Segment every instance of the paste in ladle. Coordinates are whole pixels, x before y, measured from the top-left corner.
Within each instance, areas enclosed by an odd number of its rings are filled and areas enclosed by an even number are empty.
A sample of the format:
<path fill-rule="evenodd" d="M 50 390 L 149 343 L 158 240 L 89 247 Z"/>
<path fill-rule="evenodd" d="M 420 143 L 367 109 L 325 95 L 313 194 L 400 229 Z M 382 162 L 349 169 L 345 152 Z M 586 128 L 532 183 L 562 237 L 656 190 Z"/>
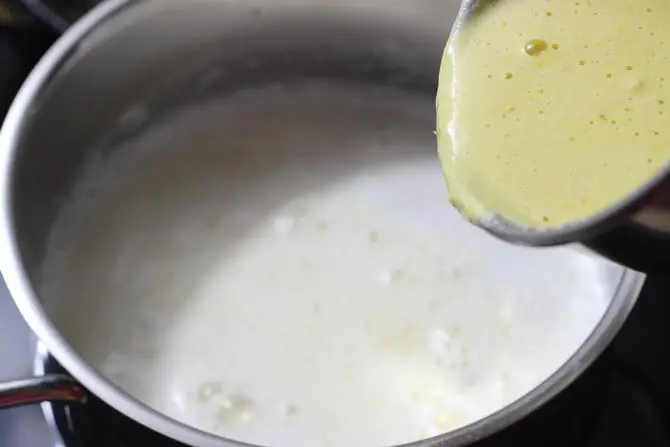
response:
<path fill-rule="evenodd" d="M 585 218 L 609 207 L 651 178 L 670 158 L 670 57 L 670 2 L 663 0 L 500 0 L 483 2 L 453 31 L 444 54 L 438 93 L 438 137 L 440 157 L 449 186 L 452 201 L 469 219 L 478 220 L 494 214 L 531 227 L 554 227 Z"/>

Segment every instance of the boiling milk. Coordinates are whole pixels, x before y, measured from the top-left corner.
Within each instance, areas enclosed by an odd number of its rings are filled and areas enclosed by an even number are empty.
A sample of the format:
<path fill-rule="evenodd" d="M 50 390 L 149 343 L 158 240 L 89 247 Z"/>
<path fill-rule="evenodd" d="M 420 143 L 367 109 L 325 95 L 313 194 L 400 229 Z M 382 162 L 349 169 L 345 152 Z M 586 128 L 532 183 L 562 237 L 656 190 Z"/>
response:
<path fill-rule="evenodd" d="M 274 446 L 379 446 L 411 441 L 449 431 L 489 414 L 526 393 L 557 369 L 584 341 L 605 310 L 611 293 L 604 285 L 602 264 L 567 249 L 532 251 L 502 244 L 469 225 L 450 207 L 434 149 L 432 100 L 395 91 L 313 84 L 305 87 L 278 86 L 248 91 L 196 110 L 187 110 L 120 150 L 111 163 L 90 165 L 88 179 L 77 188 L 54 233 L 43 275 L 52 315 L 76 349 L 121 388 L 177 420 L 234 439 Z"/>

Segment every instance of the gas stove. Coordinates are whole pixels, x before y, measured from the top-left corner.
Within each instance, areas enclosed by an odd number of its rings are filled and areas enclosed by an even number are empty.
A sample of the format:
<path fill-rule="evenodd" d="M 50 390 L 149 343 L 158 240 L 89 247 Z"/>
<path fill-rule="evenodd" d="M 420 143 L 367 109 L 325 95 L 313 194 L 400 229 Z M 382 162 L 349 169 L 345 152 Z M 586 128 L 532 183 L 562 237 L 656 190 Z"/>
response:
<path fill-rule="evenodd" d="M 637 305 L 623 328 L 610 347 L 574 384 L 552 401 L 521 422 L 498 434 L 479 443 L 474 447 L 502 447 L 528 444 L 546 447 L 670 447 L 670 324 L 666 323 L 670 310 L 670 278 L 653 277 L 648 280 Z M 45 404 L 0 412 L 0 447 L 130 447 L 147 445 L 165 447 L 182 446 L 137 424 L 90 395 L 87 405 Z M 4 115 L 21 83 L 42 54 L 68 25 L 95 4 L 96 0 L 24 0 L 20 2 L 0 0 L 0 117 Z M 63 372 L 63 368 L 45 350 L 39 350 L 35 358 L 35 340 L 14 305 L 4 284 L 0 283 L 0 380 L 31 376 L 34 371 Z"/>

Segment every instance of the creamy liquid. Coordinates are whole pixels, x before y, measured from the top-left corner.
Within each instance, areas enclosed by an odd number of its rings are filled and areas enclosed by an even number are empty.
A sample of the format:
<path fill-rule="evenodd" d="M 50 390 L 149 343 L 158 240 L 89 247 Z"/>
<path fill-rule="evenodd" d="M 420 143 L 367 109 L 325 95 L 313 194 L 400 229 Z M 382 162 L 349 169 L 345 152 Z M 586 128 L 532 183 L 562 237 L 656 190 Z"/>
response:
<path fill-rule="evenodd" d="M 623 198 L 652 177 L 670 158 L 670 49 L 670 3 L 666 0 L 494 0 L 481 2 L 482 6 L 453 33 L 444 55 L 438 95 L 438 131 L 439 149 L 453 203 L 471 218 L 481 218 L 492 213 L 535 227 L 557 226 L 595 214 Z"/>
<path fill-rule="evenodd" d="M 597 261 L 566 249 L 535 251 L 505 245 L 468 226 L 446 202 L 441 170 L 434 155 L 433 112 L 430 98 L 361 87 L 317 85 L 254 90 L 177 116 L 122 149 L 107 165 L 93 163 L 87 179 L 75 193 L 54 231 L 44 272 L 44 292 L 58 326 L 79 352 L 121 388 L 177 420 L 233 439 L 273 446 L 300 447 L 330 446 L 371 447 L 412 441 L 449 431 L 492 413 L 526 393 L 555 371 L 584 341 L 606 309 L 619 269 L 609 272 Z"/>

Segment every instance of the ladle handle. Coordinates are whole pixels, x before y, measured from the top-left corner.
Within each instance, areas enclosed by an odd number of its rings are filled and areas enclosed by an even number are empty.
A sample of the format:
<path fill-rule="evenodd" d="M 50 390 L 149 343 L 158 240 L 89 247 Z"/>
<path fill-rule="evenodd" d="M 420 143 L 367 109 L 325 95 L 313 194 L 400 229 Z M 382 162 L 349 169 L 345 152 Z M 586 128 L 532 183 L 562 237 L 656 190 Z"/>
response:
<path fill-rule="evenodd" d="M 87 395 L 74 379 L 66 375 L 55 374 L 38 377 L 0 382 L 0 409 L 10 408 L 50 401 L 85 403 Z"/>

